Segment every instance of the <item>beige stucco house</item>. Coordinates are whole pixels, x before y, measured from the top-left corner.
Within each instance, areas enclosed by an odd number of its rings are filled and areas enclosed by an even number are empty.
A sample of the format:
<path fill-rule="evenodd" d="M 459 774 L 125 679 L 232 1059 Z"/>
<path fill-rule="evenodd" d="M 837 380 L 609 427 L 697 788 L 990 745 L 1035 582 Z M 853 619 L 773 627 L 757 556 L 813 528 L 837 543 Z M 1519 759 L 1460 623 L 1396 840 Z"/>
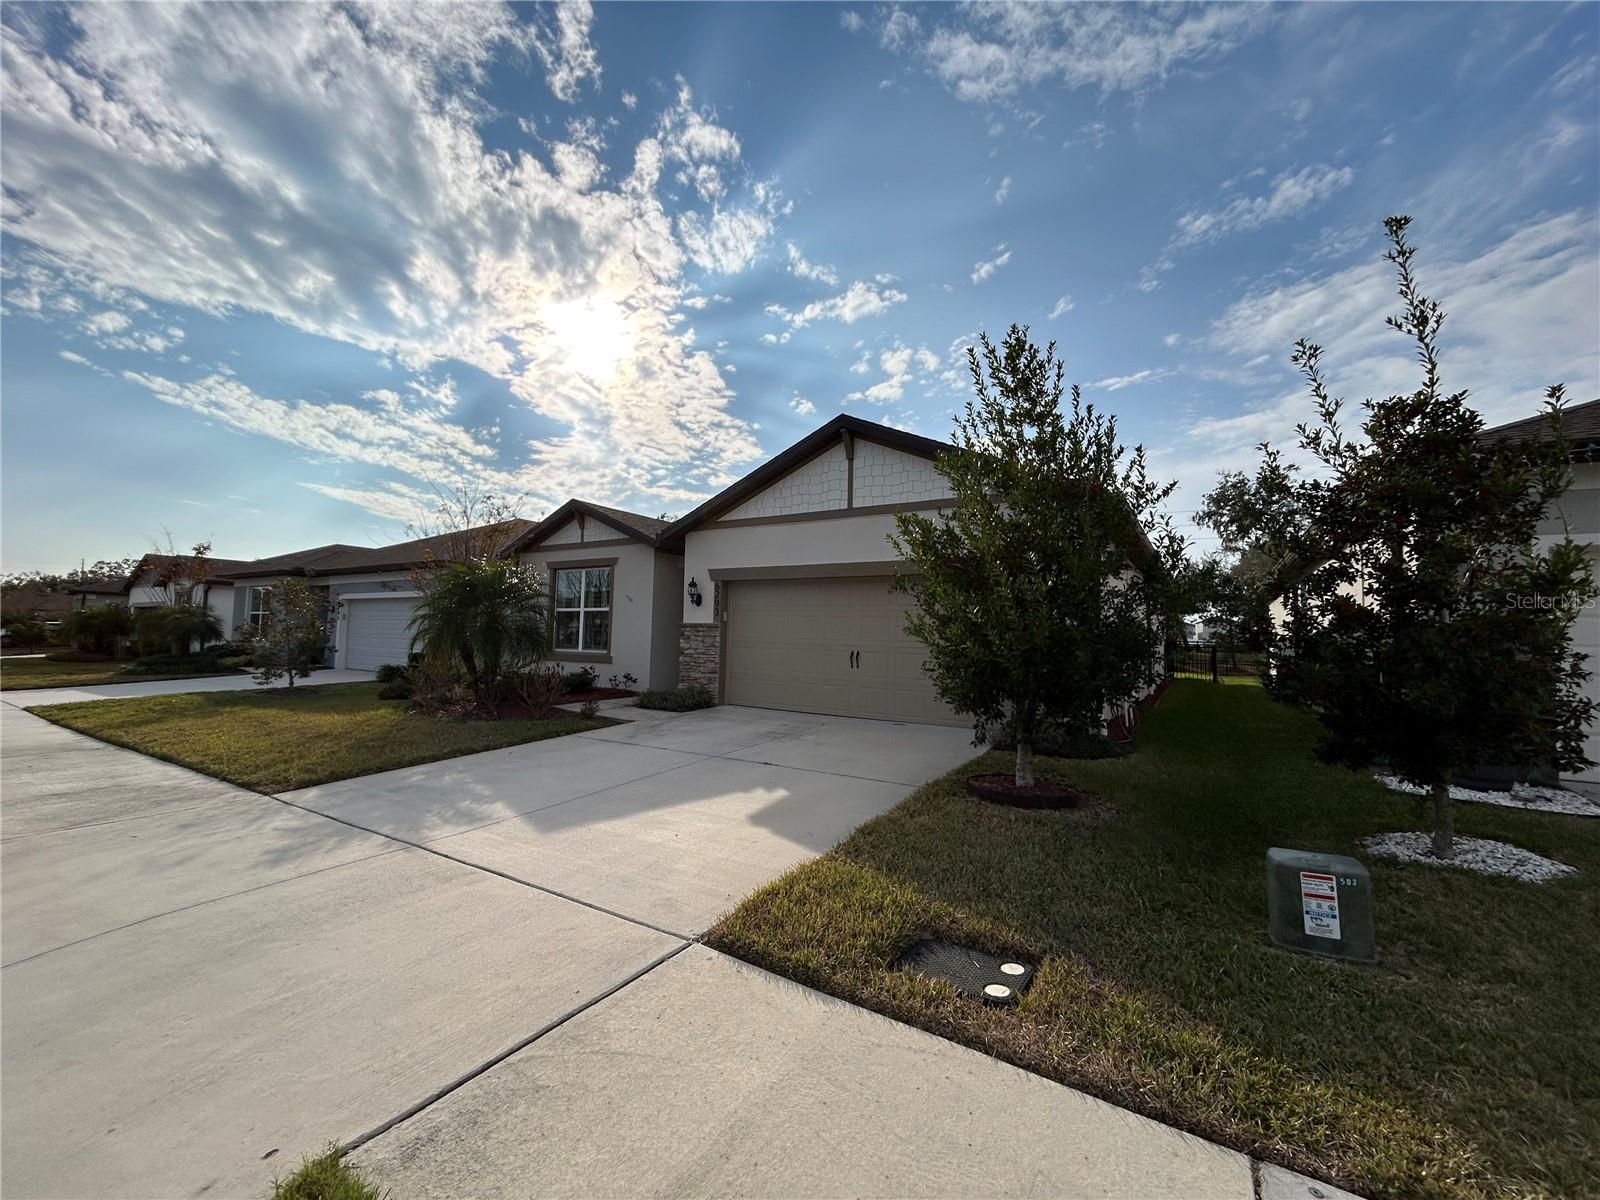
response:
<path fill-rule="evenodd" d="M 950 445 L 842 414 L 673 524 L 663 535 L 666 543 L 682 547 L 685 588 L 681 597 L 680 680 L 708 685 L 727 703 L 902 720 L 965 723 L 938 700 L 924 672 L 925 648 L 903 631 L 907 598 L 888 591 L 890 579 L 905 566 L 889 542 L 896 512 L 947 508 L 951 492 L 932 464 Z"/>
<path fill-rule="evenodd" d="M 1566 408 L 1563 423 L 1571 451 L 1573 484 L 1548 511 L 1538 533 L 1543 541 L 1556 542 L 1568 536 L 1586 547 L 1600 577 L 1600 399 Z M 1574 644 L 1586 652 L 1591 675 L 1586 684 L 1588 695 L 1600 704 L 1600 606 L 1591 605 L 1576 618 L 1573 627 Z M 1546 415 L 1541 414 L 1484 431 L 1484 439 L 1548 441 L 1553 433 Z M 1586 756 L 1600 764 L 1600 719 L 1591 725 L 1586 743 Z M 1562 775 L 1563 781 L 1600 785 L 1600 765 L 1581 772 Z"/>

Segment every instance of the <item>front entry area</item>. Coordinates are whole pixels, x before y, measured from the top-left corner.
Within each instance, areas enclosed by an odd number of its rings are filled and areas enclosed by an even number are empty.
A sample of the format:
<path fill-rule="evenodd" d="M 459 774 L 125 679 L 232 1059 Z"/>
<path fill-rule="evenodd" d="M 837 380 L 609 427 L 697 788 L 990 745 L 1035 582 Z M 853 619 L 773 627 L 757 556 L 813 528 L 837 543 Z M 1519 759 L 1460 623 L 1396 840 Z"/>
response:
<path fill-rule="evenodd" d="M 908 598 L 889 591 L 885 576 L 770 580 L 744 580 L 723 584 L 727 616 L 725 698 L 729 704 L 892 720 L 960 724 L 965 722 L 939 700 L 922 669 L 926 648 L 903 631 Z"/>

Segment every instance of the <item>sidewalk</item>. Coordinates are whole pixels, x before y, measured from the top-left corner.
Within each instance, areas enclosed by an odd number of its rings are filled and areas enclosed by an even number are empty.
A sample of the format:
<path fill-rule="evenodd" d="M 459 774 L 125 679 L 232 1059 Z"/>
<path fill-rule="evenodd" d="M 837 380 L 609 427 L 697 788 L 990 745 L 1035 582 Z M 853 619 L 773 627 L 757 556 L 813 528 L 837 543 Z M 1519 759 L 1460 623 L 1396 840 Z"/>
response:
<path fill-rule="evenodd" d="M 828 997 L 695 944 L 361 1148 L 351 1158 L 372 1181 L 409 1200 L 467 1196 L 1062 1196 L 1250 1200 L 1256 1194 L 1250 1159 L 853 1005 Z"/>

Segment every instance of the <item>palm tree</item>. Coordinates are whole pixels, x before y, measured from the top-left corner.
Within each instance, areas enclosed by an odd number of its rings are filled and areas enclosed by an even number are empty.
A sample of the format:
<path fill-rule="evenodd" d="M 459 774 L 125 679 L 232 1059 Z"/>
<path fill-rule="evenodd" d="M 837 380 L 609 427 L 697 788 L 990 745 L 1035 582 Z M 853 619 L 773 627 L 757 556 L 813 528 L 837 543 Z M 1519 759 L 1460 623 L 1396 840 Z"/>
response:
<path fill-rule="evenodd" d="M 195 642 L 202 648 L 209 643 L 223 640 L 223 630 L 220 620 L 209 608 L 188 604 L 174 604 L 143 612 L 136 619 L 135 625 L 142 653 L 149 654 L 153 645 L 164 644 L 171 647 L 171 653 L 180 656 L 189 654 Z"/>
<path fill-rule="evenodd" d="M 412 645 L 433 660 L 457 664 L 466 672 L 478 703 L 493 707 L 501 681 L 505 673 L 527 668 L 542 659 L 549 646 L 549 600 L 534 569 L 505 560 L 456 562 L 433 573 L 411 619 Z"/>

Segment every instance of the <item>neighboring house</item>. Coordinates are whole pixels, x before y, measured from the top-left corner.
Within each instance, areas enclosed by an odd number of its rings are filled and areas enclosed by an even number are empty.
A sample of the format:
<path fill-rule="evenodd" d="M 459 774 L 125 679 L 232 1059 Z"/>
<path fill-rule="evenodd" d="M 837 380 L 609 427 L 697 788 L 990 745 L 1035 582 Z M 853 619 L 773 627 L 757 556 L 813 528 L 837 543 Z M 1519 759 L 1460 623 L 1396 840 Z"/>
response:
<path fill-rule="evenodd" d="M 565 668 L 591 667 L 603 684 L 612 676 L 633 675 L 638 689 L 675 687 L 679 678 L 679 620 L 684 584 L 682 542 L 663 546 L 662 535 L 669 522 L 572 498 L 513 541 L 507 550 L 545 573 L 553 607 L 551 660 Z"/>
<path fill-rule="evenodd" d="M 73 609 L 80 610 L 114 604 L 121 605 L 126 603 L 126 583 L 119 581 L 102 581 L 79 584 L 68 589 L 67 594 L 71 600 Z"/>
<path fill-rule="evenodd" d="M 1551 506 L 1539 529 L 1541 540 L 1556 542 L 1568 536 L 1586 548 L 1600 576 L 1600 399 L 1566 408 L 1563 425 L 1570 445 L 1573 483 L 1569 490 Z M 1591 675 L 1586 685 L 1588 696 L 1600 702 L 1600 607 L 1590 605 L 1573 624 L 1574 644 L 1586 652 Z M 1524 440 L 1544 442 L 1553 439 L 1549 418 L 1542 414 L 1486 430 L 1482 436 L 1487 440 Z M 1600 719 L 1592 725 L 1586 743 L 1586 756 L 1600 764 Z M 1563 775 L 1563 780 L 1600 784 L 1600 765 L 1579 773 Z"/>
<path fill-rule="evenodd" d="M 142 611 L 174 604 L 192 604 L 208 606 L 216 614 L 222 625 L 224 640 L 231 640 L 236 623 L 234 616 L 235 599 L 233 585 L 225 577 L 229 570 L 247 565 L 246 561 L 151 553 L 143 557 L 122 587 L 135 617 Z"/>
<path fill-rule="evenodd" d="M 25 615 L 37 616 L 49 625 L 57 624 L 70 613 L 73 606 L 71 597 L 63 592 L 55 592 L 34 586 L 6 587 L 0 594 L 0 625 L 8 618 Z"/>
<path fill-rule="evenodd" d="M 467 541 L 479 543 L 490 553 L 501 554 L 534 523 L 519 519 L 493 526 L 423 538 L 378 548 L 333 544 L 232 566 L 226 577 L 232 588 L 232 628 L 258 620 L 266 608 L 267 594 L 274 579 L 300 576 L 325 597 L 329 618 L 328 660 L 335 667 L 370 671 L 388 663 L 405 664 L 410 653 L 412 613 L 418 594 L 415 584 L 416 571 L 450 559 Z"/>

